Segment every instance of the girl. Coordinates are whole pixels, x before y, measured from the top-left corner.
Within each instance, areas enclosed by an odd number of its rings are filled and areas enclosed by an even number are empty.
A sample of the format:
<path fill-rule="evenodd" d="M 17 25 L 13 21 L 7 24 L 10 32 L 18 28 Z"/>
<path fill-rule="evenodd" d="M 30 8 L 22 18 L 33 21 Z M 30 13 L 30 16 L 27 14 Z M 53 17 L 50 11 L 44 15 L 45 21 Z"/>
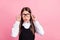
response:
<path fill-rule="evenodd" d="M 21 15 L 18 15 L 16 21 L 13 26 L 12 31 L 11 37 L 12 35 L 12 37 L 16 37 L 18 34 L 19 32 L 19 40 L 34 40 L 35 38 L 35 32 L 41 35 L 44 35 L 44 31 L 43 28 L 36 19 L 31 13 L 31 12 L 30 8 L 26 7 L 24 7 L 21 11 Z"/>

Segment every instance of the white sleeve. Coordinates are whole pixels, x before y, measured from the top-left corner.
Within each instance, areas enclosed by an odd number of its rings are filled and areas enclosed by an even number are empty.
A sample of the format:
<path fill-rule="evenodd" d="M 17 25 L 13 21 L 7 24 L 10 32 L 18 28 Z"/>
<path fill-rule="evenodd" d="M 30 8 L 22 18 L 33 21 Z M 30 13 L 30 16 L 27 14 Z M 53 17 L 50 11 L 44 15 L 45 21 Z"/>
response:
<path fill-rule="evenodd" d="M 41 35 L 44 35 L 44 31 L 43 28 L 39 22 L 35 20 L 34 23 L 36 32 Z"/>
<path fill-rule="evenodd" d="M 18 35 L 19 31 L 19 26 L 20 22 L 17 21 L 13 24 L 11 36 L 14 37 L 16 37 Z"/>

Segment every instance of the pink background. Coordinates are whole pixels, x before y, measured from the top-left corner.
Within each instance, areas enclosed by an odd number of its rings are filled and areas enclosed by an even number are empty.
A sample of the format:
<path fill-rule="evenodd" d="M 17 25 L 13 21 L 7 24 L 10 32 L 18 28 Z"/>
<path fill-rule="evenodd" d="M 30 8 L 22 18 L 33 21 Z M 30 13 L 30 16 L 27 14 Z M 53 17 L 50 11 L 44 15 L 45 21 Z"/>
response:
<path fill-rule="evenodd" d="M 14 38 L 11 37 L 11 32 L 12 26 L 16 20 L 15 20 L 17 15 L 20 14 L 21 8 L 26 6 L 31 8 L 32 11 L 32 15 L 33 14 L 36 16 L 40 23 L 43 27 L 45 32 L 44 36 L 42 36 L 36 33 L 35 40 L 60 40 L 60 0 L 0 0 L 0 40 L 18 40 L 18 37 Z"/>

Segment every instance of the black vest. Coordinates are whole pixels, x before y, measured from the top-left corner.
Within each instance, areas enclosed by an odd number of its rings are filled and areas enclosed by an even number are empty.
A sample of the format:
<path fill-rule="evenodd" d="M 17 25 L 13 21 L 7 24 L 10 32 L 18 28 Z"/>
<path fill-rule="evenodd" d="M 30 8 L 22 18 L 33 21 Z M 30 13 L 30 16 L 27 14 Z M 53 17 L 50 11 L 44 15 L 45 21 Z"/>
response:
<path fill-rule="evenodd" d="M 22 25 L 22 29 L 19 37 L 19 40 L 34 40 L 35 38 L 35 36 L 30 29 L 29 27 L 29 29 L 25 29 Z"/>

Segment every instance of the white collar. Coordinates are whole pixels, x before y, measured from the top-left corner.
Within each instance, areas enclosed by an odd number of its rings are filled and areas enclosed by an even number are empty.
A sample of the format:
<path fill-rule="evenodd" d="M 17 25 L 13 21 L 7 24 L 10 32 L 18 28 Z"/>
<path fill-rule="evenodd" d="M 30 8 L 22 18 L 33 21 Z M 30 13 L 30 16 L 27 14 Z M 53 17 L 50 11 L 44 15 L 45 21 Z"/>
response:
<path fill-rule="evenodd" d="M 29 29 L 31 24 L 30 22 L 23 22 L 22 26 L 24 26 L 24 28 Z"/>

